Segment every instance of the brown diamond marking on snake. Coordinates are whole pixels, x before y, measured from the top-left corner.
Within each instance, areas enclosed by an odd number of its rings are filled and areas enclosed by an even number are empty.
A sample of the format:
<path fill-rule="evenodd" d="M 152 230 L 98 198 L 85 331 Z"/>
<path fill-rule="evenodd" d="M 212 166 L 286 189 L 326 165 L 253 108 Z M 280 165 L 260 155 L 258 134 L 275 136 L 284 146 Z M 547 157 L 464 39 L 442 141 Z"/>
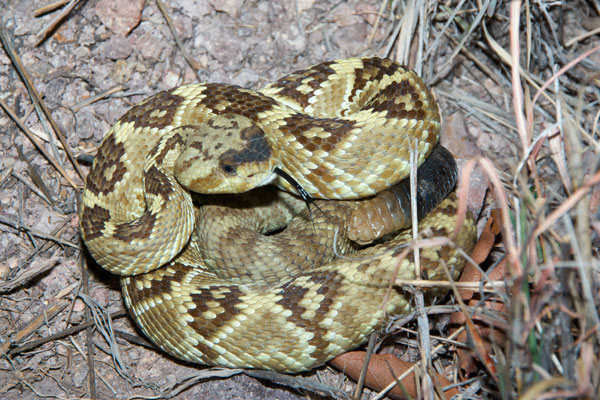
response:
<path fill-rule="evenodd" d="M 381 81 L 386 75 L 389 76 L 395 75 L 394 74 L 399 71 L 405 71 L 404 67 L 387 59 L 368 59 L 363 61 L 365 68 L 376 73 L 371 72 L 374 81 Z"/>
<path fill-rule="evenodd" d="M 139 240 L 147 239 L 152 234 L 152 230 L 156 221 L 156 215 L 147 211 L 139 218 L 132 221 L 119 224 L 115 226 L 115 231 L 113 234 L 113 238 L 127 242 L 136 239 L 141 239 Z"/>
<path fill-rule="evenodd" d="M 306 308 L 298 304 L 309 290 L 308 288 L 288 283 L 290 284 L 283 285 L 279 295 L 284 296 L 276 304 L 280 305 L 286 309 L 292 311 L 292 315 L 288 318 L 297 325 L 305 328 L 306 320 L 300 317 L 306 310 Z"/>
<path fill-rule="evenodd" d="M 313 274 L 311 280 L 322 285 L 316 292 L 325 296 L 325 299 L 321 303 L 319 307 L 316 311 L 316 315 L 323 315 L 327 314 L 333 302 L 332 299 L 335 295 L 342 285 L 343 277 L 334 271 L 331 271 L 326 274 L 321 273 Z"/>
<path fill-rule="evenodd" d="M 311 173 L 312 175 L 320 177 L 322 180 L 329 184 L 333 182 L 337 179 L 337 177 L 332 175 L 330 170 L 329 170 L 322 165 L 319 165 L 316 169 L 312 170 Z"/>
<path fill-rule="evenodd" d="M 145 173 L 144 184 L 145 192 L 149 194 L 153 194 L 162 197 L 164 202 L 168 201 L 169 197 L 169 194 L 173 192 L 173 186 L 166 175 L 155 166 L 151 166 Z"/>
<path fill-rule="evenodd" d="M 170 151 L 176 148 L 177 145 L 183 145 L 183 139 L 180 134 L 175 134 L 167 138 L 163 145 L 154 147 L 147 157 L 150 158 L 155 157 L 155 164 L 160 165 L 168 153 Z M 189 126 L 185 126 L 181 128 L 186 128 Z M 158 154 L 154 155 L 158 150 Z M 191 128 L 194 129 L 194 127 Z"/>
<path fill-rule="evenodd" d="M 378 82 L 385 76 L 391 76 L 398 71 L 404 69 L 400 66 L 385 59 L 372 58 L 374 59 L 362 59 L 363 67 L 355 70 L 355 82 L 350 95 L 351 100 L 355 96 L 358 91 L 363 89 L 368 81 Z"/>
<path fill-rule="evenodd" d="M 376 112 L 383 111 L 387 111 L 387 118 L 410 119 L 425 119 L 427 115 L 426 111 L 422 108 L 423 104 L 419 99 L 419 95 L 408 81 L 404 81 L 400 84 L 394 83 L 389 85 L 381 91 L 380 95 L 372 100 L 366 107 L 371 108 Z M 397 102 L 399 98 L 407 95 L 410 96 L 413 102 L 409 111 L 407 105 L 404 101 Z"/>
<path fill-rule="evenodd" d="M 157 297 L 161 297 L 165 294 L 171 295 L 173 291 L 173 282 L 180 282 L 184 280 L 185 276 L 192 268 L 178 263 L 166 267 L 151 273 L 151 277 L 147 275 L 133 276 L 121 281 L 127 287 L 123 289 L 130 295 L 132 304 L 143 304 Z M 205 362 L 209 363 L 211 359 L 215 359 L 220 355 L 214 350 L 202 343 L 199 343 L 195 346 L 203 355 Z M 177 354 L 173 353 L 171 349 L 161 344 L 160 338 L 153 336 L 151 331 L 151 337 L 158 346 L 177 357 Z M 163 318 L 170 318 L 167 314 L 155 309 L 145 318 L 153 318 L 157 316 Z M 136 284 L 140 280 L 147 284 L 149 282 L 149 287 L 144 284 L 140 285 L 143 289 L 139 289 Z M 136 310 L 130 310 L 134 315 Z M 136 322 L 140 322 L 136 317 Z M 153 323 L 158 323 L 154 319 Z M 148 322 L 144 323 L 147 327 Z"/>
<path fill-rule="evenodd" d="M 121 160 L 125 152 L 123 144 L 115 141 L 114 135 L 108 135 L 98 150 L 93 167 L 89 173 L 87 179 L 86 187 L 88 191 L 96 195 L 106 195 L 114 191 L 115 184 L 121 180 L 126 171 L 125 165 Z"/>
<path fill-rule="evenodd" d="M 305 84 L 312 88 L 313 91 L 319 88 L 322 82 L 326 81 L 328 77 L 336 73 L 330 66 L 336 62 L 330 61 L 315 66 L 309 69 L 295 72 L 275 82 L 270 86 L 277 88 L 283 88 L 278 93 L 279 96 L 285 96 L 293 99 L 299 103 L 302 108 L 306 108 L 309 104 L 308 100 L 313 96 L 313 92 L 305 93 L 298 90 L 299 87 Z"/>
<path fill-rule="evenodd" d="M 204 289 L 199 293 L 195 293 L 191 294 L 191 300 L 197 307 L 188 311 L 190 315 L 194 318 L 193 322 L 189 323 L 190 327 L 200 332 L 206 332 L 205 337 L 209 337 L 224 326 L 240 312 L 236 306 L 242 303 L 242 292 L 236 287 L 232 285 L 230 286 L 212 286 Z M 215 313 L 215 318 L 208 317 L 203 313 Z M 213 302 L 219 302 L 218 306 L 213 307 Z M 211 304 L 210 308 L 207 304 Z"/>
<path fill-rule="evenodd" d="M 327 333 L 327 329 L 319 326 L 315 322 L 320 320 L 323 316 L 327 314 L 333 302 L 331 299 L 338 289 L 342 286 L 343 276 L 333 271 L 326 271 L 322 272 L 314 272 L 308 281 L 304 286 L 295 285 L 293 283 L 282 286 L 281 290 L 279 294 L 284 297 L 276 303 L 293 312 L 288 318 L 290 322 L 303 329 L 314 334 L 313 338 L 309 340 L 309 344 L 317 348 L 310 356 L 323 363 L 328 357 L 326 350 L 329 344 L 327 341 L 323 341 L 322 337 Z M 306 286 L 311 286 L 314 284 L 318 285 L 317 294 L 322 294 L 326 297 L 320 302 L 319 306 L 315 312 L 315 318 L 307 319 L 300 317 L 307 309 L 299 304 L 310 290 Z"/>
<path fill-rule="evenodd" d="M 172 282 L 179 282 L 183 280 L 188 272 L 191 268 L 178 263 L 173 264 L 152 272 L 151 275 L 142 275 L 132 276 L 127 279 L 128 292 L 133 299 L 135 297 L 138 303 L 146 301 L 157 296 L 161 296 L 166 293 L 170 293 L 172 289 Z M 143 288 L 140 289 L 136 287 L 136 281 L 141 280 L 146 283 L 150 283 L 150 285 L 139 285 Z"/>
<path fill-rule="evenodd" d="M 151 97 L 145 101 L 133 107 L 119 120 L 123 123 L 132 122 L 137 127 L 153 128 L 162 129 L 172 124 L 173 117 L 179 106 L 185 99 L 184 97 L 172 94 L 173 90 L 161 92 Z M 164 112 L 157 113 L 156 110 L 163 110 Z"/>
<path fill-rule="evenodd" d="M 236 114 L 244 116 L 255 122 L 258 114 L 270 109 L 278 103 L 272 98 L 256 93 L 250 92 L 233 85 L 210 84 L 206 84 L 207 88 L 205 92 L 209 94 L 198 103 L 211 110 L 215 114 L 219 115 L 226 114 Z"/>
<path fill-rule="evenodd" d="M 279 127 L 284 135 L 290 134 L 295 137 L 298 142 L 306 149 L 312 152 L 319 149 L 329 152 L 333 150 L 340 141 L 344 139 L 347 135 L 354 127 L 355 123 L 351 121 L 334 119 L 318 119 L 300 114 L 294 114 L 289 117 L 283 118 L 286 124 Z M 330 134 L 328 137 L 324 138 L 317 136 L 310 138 L 303 134 L 317 125 Z"/>
<path fill-rule="evenodd" d="M 81 227 L 85 241 L 91 241 L 103 236 L 103 232 L 105 225 L 111 218 L 109 210 L 106 209 L 95 204 L 93 207 L 84 207 L 81 216 Z"/>

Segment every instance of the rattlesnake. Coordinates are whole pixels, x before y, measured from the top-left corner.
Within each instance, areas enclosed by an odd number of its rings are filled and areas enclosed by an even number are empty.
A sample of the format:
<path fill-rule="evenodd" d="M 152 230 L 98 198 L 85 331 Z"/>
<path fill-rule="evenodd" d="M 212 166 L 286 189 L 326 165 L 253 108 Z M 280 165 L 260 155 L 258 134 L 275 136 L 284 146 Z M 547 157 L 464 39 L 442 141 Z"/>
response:
<path fill-rule="evenodd" d="M 106 269 L 120 275 L 125 304 L 142 330 L 161 348 L 181 359 L 210 365 L 270 369 L 286 373 L 310 369 L 358 345 L 391 314 L 408 311 L 411 299 L 402 289 L 390 286 L 392 277 L 415 278 L 412 256 L 397 261 L 398 247 L 410 241 L 410 235 L 404 233 L 363 249 L 347 238 L 352 213 L 364 206 L 364 201 L 349 201 L 381 193 L 409 174 L 409 146 L 417 139 L 417 161 L 421 165 L 437 143 L 440 124 L 438 106 L 420 77 L 391 60 L 375 58 L 354 58 L 325 62 L 287 76 L 256 92 L 230 85 L 205 83 L 182 86 L 153 96 L 129 110 L 107 133 L 89 173 L 80 208 L 81 237 L 97 262 Z M 464 263 L 453 247 L 420 251 L 427 279 L 445 279 L 444 263 L 455 278 Z M 455 224 L 455 197 L 448 197 L 418 225 L 436 235 L 450 236 Z M 291 193 L 299 191 L 305 200 L 334 199 L 347 201 L 314 200 L 318 209 L 310 213 L 298 198 L 282 191 L 262 187 L 270 182 Z M 473 242 L 474 226 L 469 221 L 454 240 L 467 251 Z M 357 254 L 336 258 L 333 247 L 341 254 L 359 250 Z M 225 193 L 249 193 L 228 198 Z M 291 223 L 282 233 L 265 235 L 282 229 Z M 202 194 L 194 199 L 189 191 Z"/>

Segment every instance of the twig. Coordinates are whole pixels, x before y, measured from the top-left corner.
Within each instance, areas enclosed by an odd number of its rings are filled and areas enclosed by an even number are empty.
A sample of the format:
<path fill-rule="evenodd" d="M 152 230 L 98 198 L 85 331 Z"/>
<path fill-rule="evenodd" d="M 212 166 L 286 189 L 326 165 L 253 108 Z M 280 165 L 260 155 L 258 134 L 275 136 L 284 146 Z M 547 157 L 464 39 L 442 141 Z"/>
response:
<path fill-rule="evenodd" d="M 0 100 L 0 106 L 9 116 L 21 130 L 34 145 L 43 155 L 58 171 L 68 182 L 73 188 L 77 189 L 78 187 L 67 173 L 45 149 L 41 143 L 35 138 L 33 134 L 22 122 L 19 118 L 8 106 L 1 98 Z"/>
<path fill-rule="evenodd" d="M 53 11 L 63 6 L 69 2 L 69 0 L 59 0 L 55 2 L 45 6 L 43 6 L 39 8 L 34 11 L 34 15 L 35 17 L 39 17 L 45 14 Z"/>
<path fill-rule="evenodd" d="M 117 85 L 117 86 L 110 88 L 90 97 L 85 99 L 70 106 L 71 111 L 74 113 L 78 112 L 82 108 L 112 94 L 125 90 L 125 87 L 122 85 Z"/>
<path fill-rule="evenodd" d="M 582 184 L 583 185 L 571 195 L 546 217 L 544 221 L 539 224 L 530 237 L 530 245 L 533 245 L 533 241 L 553 224 L 564 214 L 568 211 L 591 190 L 592 187 L 600 182 L 600 171 L 597 171 L 593 176 Z"/>
<path fill-rule="evenodd" d="M 191 57 L 185 48 L 171 20 L 166 8 L 161 0 L 155 0 L 161 12 L 167 23 L 168 27 L 172 34 L 178 47 L 181 51 L 182 55 L 188 64 L 192 69 L 197 77 L 200 79 L 199 70 L 203 68 L 196 60 Z"/>
<path fill-rule="evenodd" d="M 84 311 L 85 323 L 87 324 L 93 322 L 94 325 L 87 325 L 86 330 L 87 360 L 88 364 L 88 386 L 89 394 L 92 399 L 96 399 L 96 391 L 95 376 L 96 374 L 94 362 L 94 354 L 93 333 L 96 320 L 92 318 L 91 308 L 92 306 L 88 304 Z M 79 263 L 81 267 L 83 290 L 86 296 L 89 295 L 89 272 L 86 258 L 82 252 L 79 255 Z M 85 303 L 85 297 L 82 298 Z"/>
<path fill-rule="evenodd" d="M 68 15 L 79 2 L 81 0 L 71 0 L 67 6 L 63 9 L 36 35 L 37 39 L 35 45 L 37 46 L 43 42 L 47 37 L 49 33 Z M 48 8 L 54 6 L 56 3 L 46 7 L 45 10 L 48 10 Z M 59 8 L 56 7 L 52 9 Z"/>
<path fill-rule="evenodd" d="M 459 44 L 458 40 L 454 39 L 451 35 L 447 30 L 450 25 L 454 20 L 460 9 L 463 5 L 466 0 L 460 0 L 459 4 L 454 8 L 451 14 L 445 11 L 448 16 L 448 19 L 437 36 L 434 40 L 432 44 L 428 46 L 428 49 L 423 58 L 426 59 L 437 49 L 439 42 L 443 35 L 451 39 L 457 45 Z M 463 46 L 461 46 L 461 51 L 469 51 Z"/>
<path fill-rule="evenodd" d="M 576 43 L 586 39 L 587 38 L 595 35 L 600 33 L 600 27 L 594 29 L 572 38 L 565 43 L 565 47 L 570 47 Z"/>
<path fill-rule="evenodd" d="M 420 361 L 422 373 L 422 389 L 424 398 L 433 398 L 433 387 L 431 377 L 429 373 L 432 367 L 431 342 L 429 331 L 429 320 L 425 308 L 424 292 L 419 288 L 414 289 L 414 299 L 418 325 L 419 337 L 419 343 L 421 359 Z M 417 197 L 417 177 L 418 171 L 417 166 L 418 156 L 418 140 L 414 140 L 414 144 L 410 149 L 410 165 L 411 169 L 410 178 L 411 214 L 412 228 L 412 236 L 413 242 L 418 240 L 419 235 L 418 226 Z M 415 247 L 413 251 L 413 257 L 415 268 L 415 277 L 419 280 L 422 276 L 419 248 Z"/>
<path fill-rule="evenodd" d="M 7 293 L 27 283 L 36 277 L 53 268 L 58 262 L 58 250 L 51 257 L 40 262 L 32 265 L 25 269 L 20 271 L 18 275 L 12 279 L 4 282 L 0 284 L 0 293 Z"/>
<path fill-rule="evenodd" d="M 527 120 L 528 124 L 527 128 L 530 133 L 533 129 L 533 108 L 540 96 L 540 95 L 545 94 L 545 90 L 557 79 L 580 62 L 592 54 L 600 49 L 600 45 L 598 45 L 576 57 L 576 58 L 569 62 L 564 66 L 542 85 L 538 90 L 534 96 L 532 101 L 527 110 Z"/>
<path fill-rule="evenodd" d="M 19 56 L 14 49 L 12 45 L 12 41 L 2 22 L 0 20 L 0 38 L 7 54 L 10 58 L 28 90 L 28 92 L 33 103 L 36 107 L 36 109 L 40 108 L 42 112 L 50 123 L 56 135 L 62 144 L 68 157 L 80 178 L 83 180 L 84 176 L 77 161 L 73 155 L 60 128 L 58 126 L 54 119 L 42 100 L 27 72 Z"/>
<path fill-rule="evenodd" d="M 56 206 L 54 205 L 52 197 L 48 197 L 48 195 L 39 189 L 32 183 L 27 180 L 24 176 L 13 170 L 11 175 L 20 181 L 28 187 L 29 189 L 52 207 L 54 208 Z"/>
<path fill-rule="evenodd" d="M 440 69 L 445 69 L 452 61 L 461 50 L 466 42 L 468 40 L 475 29 L 481 22 L 486 11 L 489 6 L 490 0 L 486 0 L 485 4 L 481 7 L 480 7 L 479 11 L 474 20 L 470 25 L 469 30 L 463 35 L 461 40 L 457 47 L 444 63 Z"/>
<path fill-rule="evenodd" d="M 347 396 L 345 393 L 328 385 L 306 378 L 298 376 L 298 377 L 286 375 L 272 371 L 260 370 L 254 370 L 250 369 L 248 370 L 240 370 L 246 375 L 261 379 L 265 379 L 271 382 L 293 388 L 309 390 L 313 392 L 326 394 L 332 397 L 341 398 L 346 398 Z"/>
<path fill-rule="evenodd" d="M 398 39 L 398 47 L 397 45 L 395 60 L 405 65 L 408 65 L 410 50 L 415 28 L 416 28 L 418 18 L 417 11 L 418 8 L 416 2 L 422 0 L 409 0 L 404 10 L 403 16 L 400 22 L 400 26 L 401 26 Z"/>
<path fill-rule="evenodd" d="M 80 246 L 73 243 L 45 233 L 21 223 L 20 223 L 2 215 L 0 215 L 0 223 L 8 225 L 20 231 L 22 230 L 35 236 L 44 239 L 51 240 L 57 243 L 65 245 L 76 249 L 81 250 Z"/>
<path fill-rule="evenodd" d="M 20 330 L 15 334 L 11 336 L 10 340 L 5 342 L 0 345 L 0 354 L 6 354 L 9 348 L 13 343 L 17 343 L 23 340 L 32 334 L 45 323 L 56 315 L 68 305 L 67 301 L 62 300 L 51 305 L 27 324 L 27 326 Z"/>
<path fill-rule="evenodd" d="M 354 395 L 355 399 L 360 399 L 362 394 L 363 389 L 365 380 L 368 370 L 369 363 L 374 349 L 376 340 L 378 335 L 377 332 L 372 332 L 369 338 L 368 346 L 367 347 L 367 351 L 363 361 L 363 365 L 361 371 L 356 387 Z"/>
<path fill-rule="evenodd" d="M 94 325 L 94 321 L 90 320 L 82 323 L 76 326 L 73 326 L 51 335 L 38 339 L 28 342 L 20 346 L 12 348 L 8 353 L 10 355 L 20 354 L 38 347 L 46 343 L 58 340 L 63 338 L 77 333 L 89 327 Z M 115 319 L 120 318 L 127 315 L 127 312 L 124 310 L 120 310 L 112 313 L 110 318 Z"/>
<path fill-rule="evenodd" d="M 461 289 L 471 289 L 479 291 L 483 290 L 484 291 L 494 292 L 499 288 L 506 288 L 507 282 L 503 281 L 490 281 L 483 284 L 479 281 L 469 282 L 457 282 L 434 280 L 436 281 L 416 279 L 412 280 L 404 279 L 395 279 L 395 285 L 406 287 L 411 286 L 425 288 L 436 288 L 440 287 L 449 288 L 455 287 Z"/>
<path fill-rule="evenodd" d="M 377 17 L 369 35 L 368 40 L 368 45 L 372 45 L 371 44 L 375 36 L 379 23 L 388 3 L 388 0 L 382 0 L 381 3 L 379 11 L 377 15 Z"/>

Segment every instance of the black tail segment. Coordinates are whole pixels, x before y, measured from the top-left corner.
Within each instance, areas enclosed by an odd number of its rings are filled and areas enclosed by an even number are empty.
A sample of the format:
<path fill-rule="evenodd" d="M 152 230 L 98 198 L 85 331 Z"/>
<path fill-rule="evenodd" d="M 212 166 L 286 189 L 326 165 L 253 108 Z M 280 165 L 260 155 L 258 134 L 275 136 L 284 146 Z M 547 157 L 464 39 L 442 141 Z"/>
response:
<path fill-rule="evenodd" d="M 449 151 L 440 144 L 434 148 L 432 152 L 418 170 L 416 191 L 417 195 L 416 203 L 418 220 L 420 220 L 436 207 L 442 200 L 446 198 L 456 185 L 458 177 L 458 170 L 455 159 Z M 407 217 L 411 215 L 410 188 L 410 179 L 405 179 L 389 189 L 395 196 L 401 208 Z M 408 223 L 406 227 L 410 226 L 410 218 L 406 218 Z"/>

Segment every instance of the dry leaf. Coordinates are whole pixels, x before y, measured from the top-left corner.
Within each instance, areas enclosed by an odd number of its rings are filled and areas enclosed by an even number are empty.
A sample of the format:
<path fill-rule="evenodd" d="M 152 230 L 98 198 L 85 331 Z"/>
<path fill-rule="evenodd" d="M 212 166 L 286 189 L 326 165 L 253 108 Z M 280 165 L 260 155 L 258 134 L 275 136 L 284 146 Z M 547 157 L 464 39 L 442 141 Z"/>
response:
<path fill-rule="evenodd" d="M 491 326 L 490 321 L 476 314 L 471 317 L 471 321 L 461 312 L 454 312 L 450 319 L 451 333 L 467 323 L 467 329 L 455 339 L 474 347 L 478 358 L 495 377 L 495 367 L 489 355 L 494 343 L 501 343 L 505 340 L 504 332 Z M 478 264 L 482 263 L 488 256 L 495 243 L 496 237 L 501 231 L 501 219 L 499 210 L 493 210 L 491 215 L 482 233 L 471 254 L 471 258 Z M 500 313 L 506 312 L 505 304 L 492 297 L 481 304 L 479 291 L 470 289 L 459 289 L 459 293 L 464 303 L 470 307 L 480 307 Z M 462 369 L 468 374 L 477 371 L 478 367 L 474 364 L 473 353 L 460 348 L 457 353 Z M 506 264 L 503 260 L 488 274 L 487 279 L 493 281 L 501 281 L 509 277 L 509 273 L 506 269 Z M 481 280 L 482 275 L 479 269 L 471 265 L 467 265 L 461 277 L 460 282 L 476 282 Z"/>
<path fill-rule="evenodd" d="M 413 366 L 413 364 L 399 359 L 391 354 L 373 354 L 369 362 L 367 374 L 365 380 L 365 386 L 375 391 L 380 391 L 386 387 L 402 374 Z M 366 354 L 364 351 L 355 351 L 340 355 L 329 363 L 334 366 L 356 381 L 359 379 Z M 417 388 L 413 371 L 401 381 L 408 395 L 414 398 L 417 396 Z M 403 399 L 407 398 L 400 386 L 396 386 L 386 394 L 393 399 Z M 451 384 L 443 375 L 436 374 L 432 377 L 438 387 L 447 386 Z M 446 398 L 450 398 L 459 393 L 458 388 L 453 388 L 445 392 Z"/>

